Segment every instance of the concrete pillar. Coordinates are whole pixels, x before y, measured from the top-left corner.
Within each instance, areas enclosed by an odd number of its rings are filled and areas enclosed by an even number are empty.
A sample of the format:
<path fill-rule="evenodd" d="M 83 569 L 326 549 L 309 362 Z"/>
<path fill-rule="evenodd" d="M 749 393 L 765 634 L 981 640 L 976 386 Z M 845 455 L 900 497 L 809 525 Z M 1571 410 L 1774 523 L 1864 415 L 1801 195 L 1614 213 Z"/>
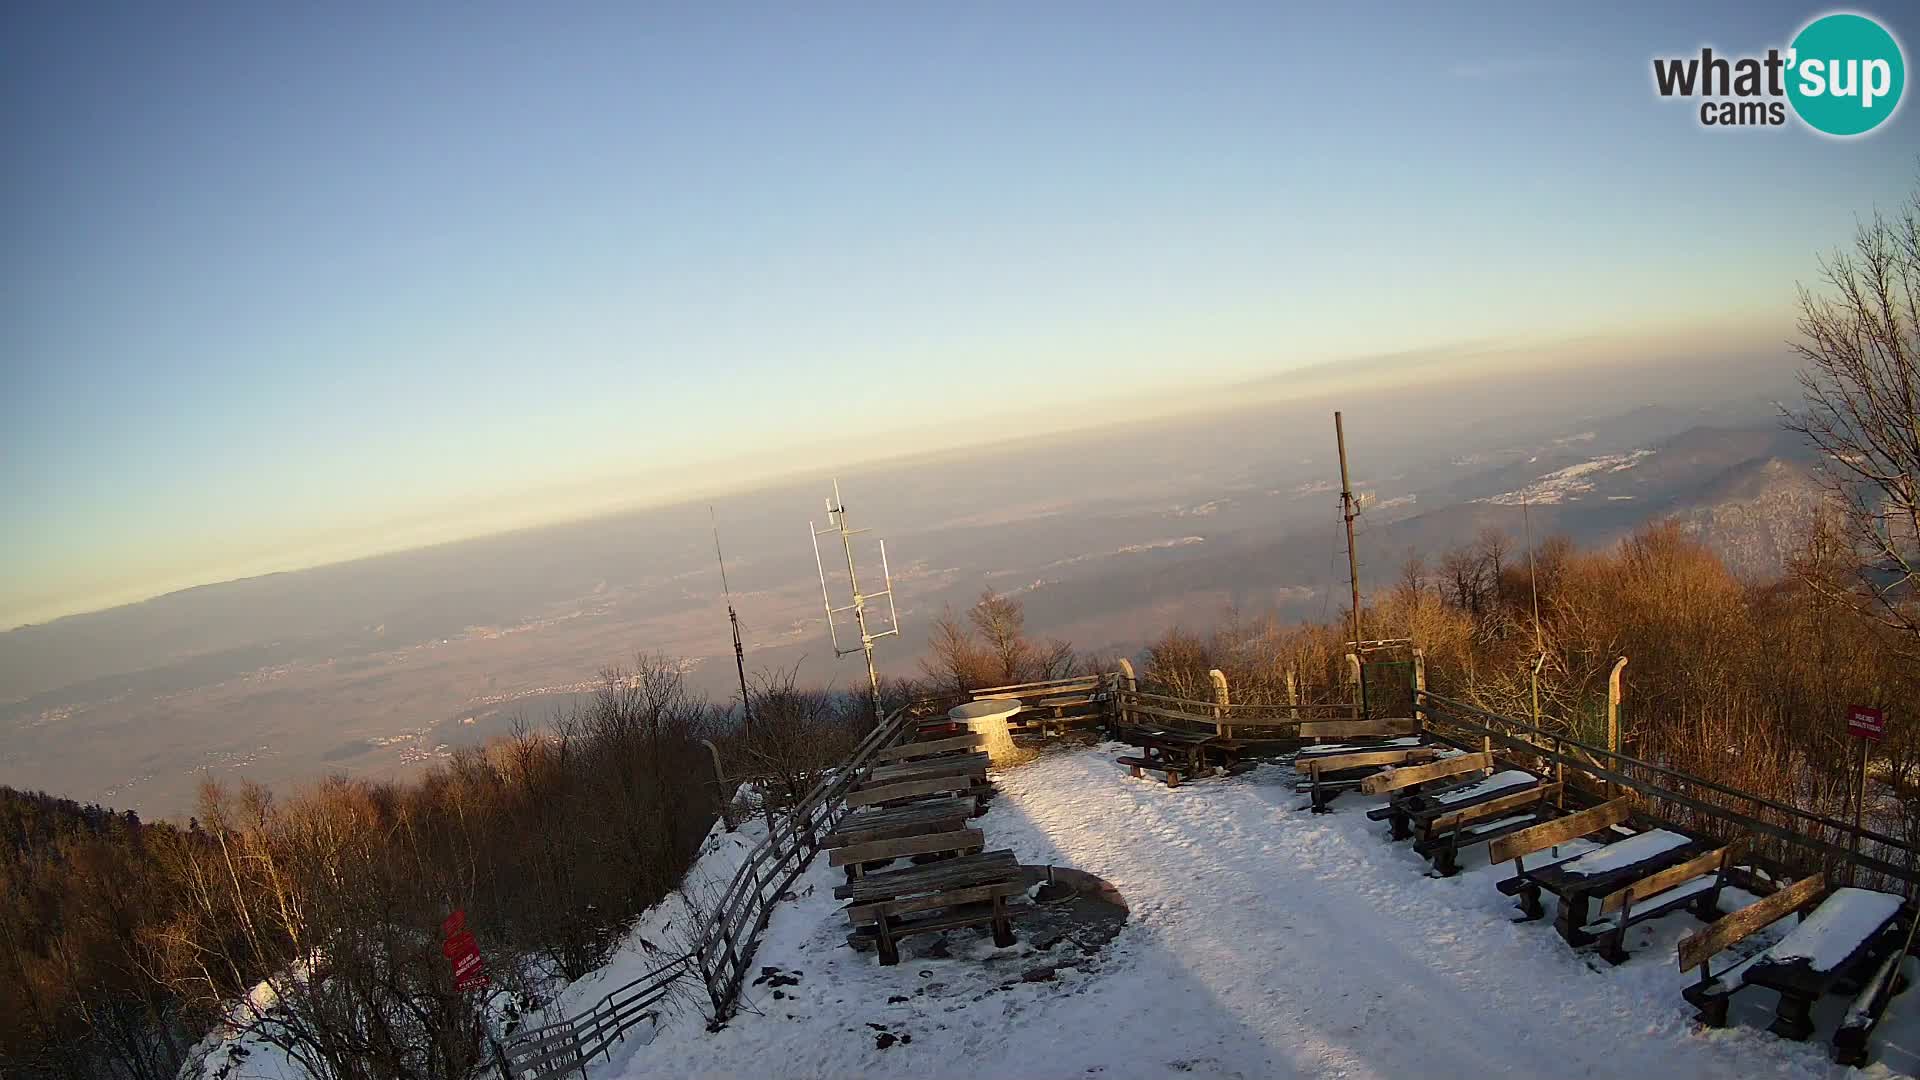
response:
<path fill-rule="evenodd" d="M 1005 765 L 1017 761 L 1019 756 L 1007 723 L 1021 708 L 1019 700 L 1003 699 L 982 699 L 957 706 L 949 711 L 949 719 L 985 736 L 984 749 L 989 753 L 990 765 Z"/>

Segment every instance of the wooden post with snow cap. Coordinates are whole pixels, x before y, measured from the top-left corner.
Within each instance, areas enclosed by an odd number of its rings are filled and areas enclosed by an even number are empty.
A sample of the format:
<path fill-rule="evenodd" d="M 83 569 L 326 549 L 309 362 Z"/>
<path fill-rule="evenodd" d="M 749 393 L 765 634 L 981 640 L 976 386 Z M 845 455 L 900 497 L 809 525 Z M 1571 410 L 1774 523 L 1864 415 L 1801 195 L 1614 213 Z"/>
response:
<path fill-rule="evenodd" d="M 1227 707 L 1231 704 L 1226 676 L 1219 668 L 1209 670 L 1209 675 L 1212 685 L 1215 705 L 1213 712 L 1216 731 L 1223 738 L 1231 738 L 1231 727 L 1228 718 Z"/>
<path fill-rule="evenodd" d="M 1119 685 L 1116 689 L 1119 700 L 1118 717 L 1121 728 L 1131 726 L 1131 714 L 1130 705 L 1138 689 L 1138 685 L 1134 667 L 1128 658 L 1123 657 L 1118 660 L 1119 670 Z"/>

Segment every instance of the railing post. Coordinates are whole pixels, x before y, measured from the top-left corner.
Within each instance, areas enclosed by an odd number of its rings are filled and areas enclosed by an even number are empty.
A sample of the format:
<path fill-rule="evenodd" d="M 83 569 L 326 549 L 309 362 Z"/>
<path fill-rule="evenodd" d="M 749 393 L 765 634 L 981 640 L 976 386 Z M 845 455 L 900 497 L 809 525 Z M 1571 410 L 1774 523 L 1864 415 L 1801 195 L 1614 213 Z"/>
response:
<path fill-rule="evenodd" d="M 1608 751 L 1617 759 L 1621 752 L 1621 736 L 1619 720 L 1619 708 L 1623 699 L 1622 671 L 1628 662 L 1628 657 L 1621 655 L 1614 665 L 1609 675 L 1607 725 Z M 1615 794 L 1617 785 L 1609 783 L 1609 794 Z M 1618 760 L 1613 763 L 1617 771 Z"/>
<path fill-rule="evenodd" d="M 1120 685 L 1117 689 L 1119 700 L 1119 724 L 1122 728 L 1132 726 L 1130 707 L 1139 688 L 1134 668 L 1129 659 L 1123 657 L 1118 660 Z"/>
<path fill-rule="evenodd" d="M 1224 738 L 1231 738 L 1231 726 L 1227 719 L 1227 707 L 1231 704 L 1226 676 L 1219 668 L 1209 670 L 1209 677 L 1212 684 L 1214 699 L 1213 718 L 1217 733 Z"/>
<path fill-rule="evenodd" d="M 1354 719 L 1363 719 L 1362 713 L 1361 692 L 1362 669 L 1359 657 L 1354 653 L 1346 653 L 1345 657 L 1347 662 L 1349 682 L 1351 686 L 1351 711 Z"/>
<path fill-rule="evenodd" d="M 1417 732 L 1424 732 L 1427 726 L 1423 701 L 1426 688 L 1426 682 L 1423 650 L 1416 646 L 1413 650 L 1413 674 L 1414 678 L 1413 713 Z"/>
<path fill-rule="evenodd" d="M 726 786 L 720 753 L 716 745 L 709 739 L 699 740 L 709 750 L 714 774 L 714 790 L 718 811 L 725 831 L 730 833 L 736 830 L 737 825 L 732 816 L 729 795 Z"/>

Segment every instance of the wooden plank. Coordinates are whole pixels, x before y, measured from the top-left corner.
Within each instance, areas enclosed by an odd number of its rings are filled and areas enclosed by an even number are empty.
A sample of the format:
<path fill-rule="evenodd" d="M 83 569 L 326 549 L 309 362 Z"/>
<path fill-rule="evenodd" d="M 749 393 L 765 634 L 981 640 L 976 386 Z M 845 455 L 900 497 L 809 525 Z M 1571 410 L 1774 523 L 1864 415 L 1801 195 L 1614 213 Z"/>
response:
<path fill-rule="evenodd" d="M 1210 727 L 1215 725 L 1216 721 L 1212 716 L 1198 713 L 1191 713 L 1145 705 L 1132 705 L 1127 708 L 1131 713 L 1206 725 Z"/>
<path fill-rule="evenodd" d="M 822 846 L 833 847 L 923 833 L 950 831 L 971 816 L 976 808 L 976 800 L 965 797 L 951 797 L 908 804 L 900 807 L 870 809 L 845 817 L 836 829 L 821 840 Z"/>
<path fill-rule="evenodd" d="M 1632 810 L 1629 798 L 1621 797 L 1595 807 L 1501 837 L 1490 845 L 1488 857 L 1490 862 L 1499 863 L 1597 832 L 1626 820 Z"/>
<path fill-rule="evenodd" d="M 985 743 L 985 734 L 978 732 L 969 732 L 960 735 L 939 739 L 907 743 L 877 751 L 873 754 L 871 760 L 877 763 L 887 763 L 909 761 L 955 751 L 970 750 Z"/>
<path fill-rule="evenodd" d="M 1468 825 L 1505 815 L 1515 810 L 1551 799 L 1560 792 L 1563 785 L 1556 783 L 1533 788 L 1498 798 L 1464 809 L 1443 814 L 1432 819 L 1428 826 L 1430 832 L 1437 834 L 1453 831 Z"/>
<path fill-rule="evenodd" d="M 1722 861 L 1728 857 L 1730 849 L 1723 847 L 1709 852 L 1641 879 L 1602 898 L 1600 909 L 1602 915 L 1612 914 L 1630 902 L 1635 903 L 1704 874 L 1719 872 Z"/>
<path fill-rule="evenodd" d="M 1678 968 L 1684 972 L 1700 966 L 1725 949 L 1804 906 L 1825 888 L 1825 874 L 1818 873 L 1802 879 L 1753 904 L 1721 918 L 1709 926 L 1683 939 L 1677 947 Z"/>
<path fill-rule="evenodd" d="M 947 794 L 971 790 L 973 779 L 967 775 L 961 775 L 908 781 L 861 789 L 849 792 L 844 799 L 848 807 L 867 806 L 894 800 L 924 795 Z"/>
<path fill-rule="evenodd" d="M 1411 718 L 1389 718 L 1376 720 L 1303 721 L 1300 725 L 1300 738 L 1342 738 L 1403 736 L 1417 733 L 1417 722 Z"/>
<path fill-rule="evenodd" d="M 1028 887 L 1023 879 L 963 887 L 932 895 L 847 904 L 843 910 L 852 925 L 872 924 L 882 912 L 889 915 L 903 915 L 953 906 L 990 900 L 996 895 L 1010 897 L 1024 894 Z"/>
<path fill-rule="evenodd" d="M 1482 752 L 1449 758 L 1424 765 L 1397 768 L 1368 777 L 1361 783 L 1361 790 L 1368 794 L 1381 794 L 1433 780 L 1491 768 L 1493 755 Z"/>
<path fill-rule="evenodd" d="M 1324 755 L 1302 758 L 1297 764 L 1304 767 L 1309 776 L 1320 773 L 1373 766 L 1399 765 L 1404 763 L 1430 761 L 1439 757 L 1440 751 L 1433 748 L 1420 747 L 1399 749 L 1368 751 L 1334 755 Z"/>
<path fill-rule="evenodd" d="M 877 782 L 963 773 L 984 775 L 989 765 L 989 754 L 982 752 L 898 763 L 872 769 L 858 786 L 870 786 Z"/>
<path fill-rule="evenodd" d="M 976 855 L 959 857 L 941 862 L 872 874 L 862 879 L 836 886 L 833 893 L 836 898 L 864 901 L 883 899 L 1017 878 L 1021 873 L 1018 862 L 1009 848 Z"/>
<path fill-rule="evenodd" d="M 856 863 L 926 854 L 934 854 L 984 846 L 984 835 L 980 829 L 969 829 L 882 840 L 835 848 L 830 851 L 829 866 L 836 867 Z"/>

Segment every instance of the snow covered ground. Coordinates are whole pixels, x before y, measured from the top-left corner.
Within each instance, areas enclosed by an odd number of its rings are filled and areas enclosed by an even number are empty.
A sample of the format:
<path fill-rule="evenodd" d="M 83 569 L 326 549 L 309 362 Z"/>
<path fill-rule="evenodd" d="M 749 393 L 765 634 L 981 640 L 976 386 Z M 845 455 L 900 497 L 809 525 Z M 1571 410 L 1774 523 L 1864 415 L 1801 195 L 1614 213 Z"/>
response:
<path fill-rule="evenodd" d="M 1293 1077 L 1828 1077 L 1847 1073 L 1826 1062 L 1825 1043 L 1845 1002 L 1836 997 L 1816 1011 L 1819 1041 L 1794 1045 L 1763 1032 L 1773 1005 L 1771 992 L 1750 989 L 1737 998 L 1731 1030 L 1698 1031 L 1681 997 L 1673 944 L 1698 924 L 1682 913 L 1630 931 L 1631 962 L 1616 970 L 1565 947 L 1546 922 L 1512 923 L 1513 902 L 1493 889 L 1506 868 L 1489 869 L 1476 852 L 1456 879 L 1427 878 L 1425 862 L 1363 816 L 1378 800 L 1344 796 L 1331 816 L 1306 814 L 1283 765 L 1170 789 L 1116 768 L 1111 747 L 1056 751 L 994 776 L 1001 794 L 980 824 L 992 848 L 1010 847 L 1026 862 L 1072 866 L 1106 878 L 1130 901 L 1132 917 L 1116 939 L 1095 956 L 1059 955 L 1026 938 L 1009 951 L 961 931 L 949 957 L 925 955 L 935 938 L 908 939 L 902 964 L 882 969 L 871 954 L 850 950 L 831 890 L 841 875 L 818 859 L 774 916 L 755 963 L 781 974 L 745 990 L 739 1015 L 718 1033 L 707 1033 L 690 1007 L 668 1021 L 653 1039 L 592 1068 L 593 1080 L 666 1076 L 729 1077 Z M 1912 1075 L 1920 1064 L 1920 993 L 1897 997 L 1873 1047 L 1868 1076 Z M 584 1005 L 594 987 L 576 986 L 567 999 Z M 617 971 L 593 985 L 618 984 Z"/>

